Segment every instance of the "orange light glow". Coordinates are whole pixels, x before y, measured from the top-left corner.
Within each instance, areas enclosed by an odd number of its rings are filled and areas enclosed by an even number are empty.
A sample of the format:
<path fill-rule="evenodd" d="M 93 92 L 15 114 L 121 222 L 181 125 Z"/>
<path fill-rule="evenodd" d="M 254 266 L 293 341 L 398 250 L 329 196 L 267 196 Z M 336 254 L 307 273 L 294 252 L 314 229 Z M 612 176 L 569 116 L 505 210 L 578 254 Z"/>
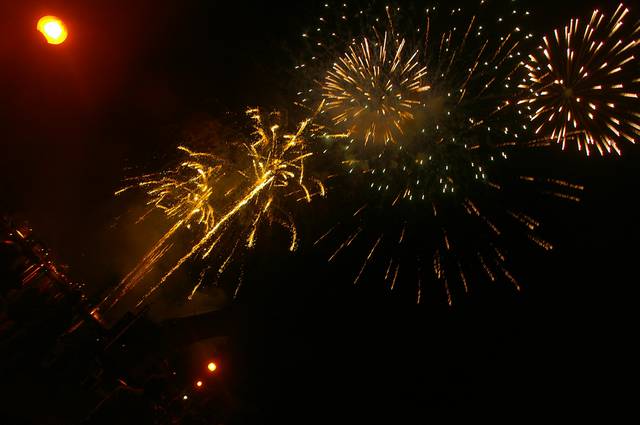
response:
<path fill-rule="evenodd" d="M 207 366 L 207 367 L 210 372 L 214 372 L 217 368 L 217 367 L 216 363 L 212 362 L 209 362 Z"/>
<path fill-rule="evenodd" d="M 199 380 L 199 381 L 196 382 L 196 386 L 199 388 L 203 386 L 203 382 Z"/>
<path fill-rule="evenodd" d="M 65 24 L 58 18 L 54 16 L 45 16 L 40 18 L 37 24 L 37 30 L 42 33 L 48 43 L 56 45 L 64 42 L 68 36 L 68 32 Z"/>

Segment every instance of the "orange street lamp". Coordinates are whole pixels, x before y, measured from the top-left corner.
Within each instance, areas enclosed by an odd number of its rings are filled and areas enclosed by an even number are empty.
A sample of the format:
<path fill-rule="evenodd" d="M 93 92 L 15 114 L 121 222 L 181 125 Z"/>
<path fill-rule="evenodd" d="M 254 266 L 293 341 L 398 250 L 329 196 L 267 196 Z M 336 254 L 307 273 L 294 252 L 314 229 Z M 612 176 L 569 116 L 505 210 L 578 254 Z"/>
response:
<path fill-rule="evenodd" d="M 210 372 L 214 372 L 217 368 L 217 367 L 216 363 L 212 362 L 209 362 L 207 366 L 207 368 Z"/>
<path fill-rule="evenodd" d="M 199 389 L 200 388 L 203 386 L 203 382 L 200 380 L 199 379 L 196 383 L 196 385 Z"/>
<path fill-rule="evenodd" d="M 68 33 L 66 26 L 62 20 L 54 16 L 45 16 L 40 18 L 37 24 L 37 30 L 42 33 L 48 43 L 56 45 L 63 43 L 66 40 Z"/>

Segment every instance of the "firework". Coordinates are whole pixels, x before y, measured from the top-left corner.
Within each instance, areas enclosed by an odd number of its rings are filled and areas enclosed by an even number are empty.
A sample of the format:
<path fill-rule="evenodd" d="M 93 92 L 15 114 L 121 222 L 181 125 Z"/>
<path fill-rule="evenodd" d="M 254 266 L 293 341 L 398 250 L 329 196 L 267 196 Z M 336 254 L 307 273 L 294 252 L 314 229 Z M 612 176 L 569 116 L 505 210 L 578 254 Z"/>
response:
<path fill-rule="evenodd" d="M 640 42 L 640 24 L 631 25 L 623 23 L 630 11 L 621 3 L 609 19 L 599 10 L 594 11 L 589 20 L 572 19 L 563 30 L 554 30 L 553 34 L 543 37 L 543 43 L 525 64 L 529 76 L 519 86 L 527 91 L 519 103 L 527 106 L 536 132 L 541 139 L 561 143 L 563 150 L 567 142 L 573 142 L 588 155 L 595 148 L 602 155 L 614 151 L 620 154 L 619 142 L 625 140 L 634 144 L 640 131 L 640 103 L 638 99 L 640 88 L 640 74 L 635 60 Z"/>
<path fill-rule="evenodd" d="M 429 89 L 423 82 L 427 69 L 419 64 L 417 51 L 410 53 L 406 51 L 406 43 L 404 39 L 396 43 L 395 39 L 389 41 L 389 36 L 386 31 L 381 40 L 371 41 L 366 37 L 357 46 L 350 46 L 348 51 L 334 64 L 332 70 L 327 73 L 322 88 L 323 95 L 326 100 L 326 108 L 335 124 L 346 128 L 355 137 L 363 139 L 365 143 L 371 142 L 396 142 L 396 134 L 403 134 L 403 125 L 414 118 L 413 108 L 420 105 L 420 95 Z"/>
<path fill-rule="evenodd" d="M 247 114 L 252 122 L 253 132 L 248 141 L 242 144 L 243 159 L 240 167 L 234 167 L 210 154 L 193 152 L 183 147 L 179 148 L 188 153 L 189 159 L 174 170 L 138 178 L 135 183 L 122 190 L 138 187 L 145 188 L 149 204 L 163 211 L 168 219 L 173 220 L 173 225 L 101 305 L 112 306 L 143 279 L 172 246 L 171 240 L 180 228 L 196 226 L 199 230 L 191 246 L 138 301 L 138 307 L 173 275 L 184 263 L 193 258 L 210 259 L 217 253 L 221 261 L 216 270 L 218 275 L 222 273 L 241 246 L 252 248 L 256 243 L 259 229 L 263 223 L 279 223 L 287 229 L 291 239 L 289 248 L 292 252 L 297 247 L 298 237 L 297 230 L 291 214 L 284 209 L 285 199 L 290 197 L 310 202 L 314 196 L 324 196 L 325 188 L 321 181 L 305 174 L 305 161 L 312 155 L 307 146 L 307 131 L 310 118 L 301 122 L 294 134 L 281 131 L 282 117 L 278 112 L 267 114 L 256 108 L 247 110 Z M 203 270 L 191 294 L 201 285 L 210 266 Z"/>
<path fill-rule="evenodd" d="M 523 232 L 532 245 L 547 250 L 553 248 L 540 234 L 540 222 L 522 211 L 527 204 L 521 193 L 530 194 L 534 188 L 568 201 L 578 201 L 582 187 L 559 180 L 535 178 L 531 180 L 510 172 L 510 148 L 519 147 L 530 131 L 524 112 L 513 107 L 517 92 L 516 78 L 522 59 L 522 50 L 533 36 L 524 31 L 523 24 L 530 12 L 513 7 L 501 15 L 492 11 L 483 15 L 485 5 L 481 2 L 479 13 L 470 15 L 461 9 L 444 10 L 428 7 L 418 27 L 398 22 L 405 16 L 416 16 L 410 12 L 399 13 L 399 8 L 386 8 L 387 31 L 401 45 L 404 41 L 398 28 L 414 28 L 404 32 L 421 46 L 418 54 L 411 57 L 420 73 L 420 87 L 430 87 L 419 92 L 419 103 L 413 107 L 412 124 L 395 133 L 395 143 L 364 148 L 355 134 L 347 141 L 332 144 L 328 154 L 337 156 L 346 169 L 344 184 L 352 193 L 364 193 L 364 198 L 353 197 L 353 216 L 338 218 L 340 222 L 319 238 L 315 244 L 330 244 L 329 262 L 333 262 L 350 250 L 360 260 L 353 279 L 356 284 L 379 272 L 389 290 L 397 290 L 402 279 L 416 281 L 416 300 L 425 299 L 425 279 L 441 282 L 442 294 L 450 305 L 454 293 L 469 290 L 472 278 L 476 276 L 492 282 L 502 279 L 518 289 L 520 285 L 510 269 L 513 262 L 506 246 L 513 246 L 514 235 Z M 352 54 L 360 53 L 366 46 L 352 47 Z M 326 89 L 321 93 L 330 102 Z"/>
<path fill-rule="evenodd" d="M 168 220 L 173 221 L 173 225 L 156 243 L 133 269 L 123 278 L 119 284 L 101 303 L 102 308 L 109 308 L 116 304 L 120 299 L 124 295 L 137 285 L 173 245 L 172 238 L 178 231 L 184 228 L 198 228 L 205 232 L 209 230 L 215 223 L 215 211 L 209 203 L 214 192 L 216 182 L 222 177 L 222 161 L 210 154 L 194 152 L 182 145 L 177 148 L 187 154 L 187 159 L 177 167 L 160 173 L 145 175 L 128 180 L 131 184 L 115 193 L 119 195 L 134 188 L 144 189 L 147 197 L 147 205 L 152 206 L 145 216 L 155 209 L 162 211 Z"/>

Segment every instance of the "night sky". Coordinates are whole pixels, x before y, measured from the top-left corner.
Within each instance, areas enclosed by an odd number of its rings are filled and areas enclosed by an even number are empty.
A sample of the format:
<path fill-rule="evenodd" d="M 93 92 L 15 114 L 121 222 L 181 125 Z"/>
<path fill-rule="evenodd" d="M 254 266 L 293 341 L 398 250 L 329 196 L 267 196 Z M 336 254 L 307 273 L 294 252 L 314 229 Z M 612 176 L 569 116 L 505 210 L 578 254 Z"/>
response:
<path fill-rule="evenodd" d="M 510 286 L 482 286 L 450 307 L 441 299 L 429 299 L 419 306 L 409 297 L 394 296 L 364 281 L 355 288 L 342 269 L 326 265 L 326 252 L 303 249 L 289 256 L 285 244 L 257 248 L 237 303 L 247 317 L 238 327 L 237 385 L 247 422 L 422 423 L 439 415 L 520 418 L 559 416 L 573 418 L 594 412 L 613 412 L 632 400 L 627 392 L 635 332 L 632 291 L 637 283 L 637 260 L 640 237 L 637 209 L 639 148 L 627 145 L 622 157 L 585 159 L 573 150 L 554 157 L 554 165 L 586 187 L 582 203 L 573 209 L 548 207 L 545 215 L 556 250 L 522 259 L 524 291 L 517 293 Z M 144 250 L 153 233 L 147 226 L 136 235 L 128 223 L 137 211 L 135 205 L 113 197 L 124 175 L 164 167 L 175 158 L 175 145 L 199 130 L 204 122 L 223 123 L 246 106 L 286 107 L 292 94 L 291 69 L 296 59 L 300 33 L 312 21 L 316 7 L 302 1 L 292 6 L 284 2 L 241 2 L 145 0 L 37 1 L 4 2 L 0 7 L 3 36 L 0 40 L 0 209 L 27 219 L 62 262 L 69 265 L 72 278 L 86 282 L 93 296 L 114 283 Z M 542 29 L 551 29 L 577 14 L 586 15 L 597 1 L 530 1 Z M 46 45 L 35 30 L 35 21 L 43 14 L 55 14 L 67 20 L 71 37 L 58 49 Z M 627 1 L 637 15 L 637 2 Z"/>

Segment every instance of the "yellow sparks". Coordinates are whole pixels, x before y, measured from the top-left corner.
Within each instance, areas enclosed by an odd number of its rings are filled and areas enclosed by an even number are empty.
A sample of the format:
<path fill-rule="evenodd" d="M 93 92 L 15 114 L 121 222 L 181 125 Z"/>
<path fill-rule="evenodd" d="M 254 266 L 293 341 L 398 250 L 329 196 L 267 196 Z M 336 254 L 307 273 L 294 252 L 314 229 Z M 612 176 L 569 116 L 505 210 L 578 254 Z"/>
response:
<path fill-rule="evenodd" d="M 346 128 L 352 136 L 362 139 L 365 144 L 369 142 L 380 143 L 396 142 L 398 135 L 404 134 L 403 125 L 414 118 L 413 109 L 420 104 L 420 95 L 430 88 L 423 82 L 427 69 L 418 62 L 418 51 L 406 53 L 406 40 L 389 41 L 390 36 L 385 32 L 382 40 L 371 41 L 365 37 L 359 44 L 350 46 L 348 50 L 333 66 L 326 76 L 322 88 L 322 93 L 326 103 L 326 111 L 330 114 L 334 124 Z"/>
<path fill-rule="evenodd" d="M 116 304 L 121 298 L 140 282 L 155 265 L 166 254 L 173 244 L 170 239 L 180 230 L 197 226 L 206 232 L 215 224 L 215 213 L 213 208 L 210 204 L 210 200 L 214 193 L 214 185 L 222 176 L 222 168 L 221 161 L 214 156 L 209 154 L 194 152 L 182 145 L 177 148 L 187 154 L 187 159 L 175 168 L 161 173 L 144 175 L 130 180 L 134 183 L 116 192 L 116 196 L 133 188 L 143 188 L 148 198 L 147 204 L 158 210 L 162 211 L 168 220 L 176 220 L 172 226 L 156 243 L 100 304 L 99 308 L 109 308 Z"/>
<path fill-rule="evenodd" d="M 148 204 L 164 212 L 167 218 L 175 221 L 170 229 L 121 282 L 103 303 L 109 308 L 146 277 L 148 273 L 169 248 L 171 237 L 184 228 L 200 227 L 199 235 L 188 250 L 145 294 L 138 302 L 138 307 L 161 286 L 187 261 L 196 257 L 207 259 L 212 252 L 234 246 L 217 271 L 221 274 L 236 251 L 238 241 L 225 244 L 220 241 L 228 233 L 235 238 L 238 231 L 226 232 L 232 227 L 239 228 L 248 249 L 256 244 L 259 228 L 263 222 L 282 224 L 291 234 L 290 250 L 295 250 L 298 242 L 298 232 L 292 217 L 283 208 L 282 201 L 291 195 L 300 192 L 305 193 L 304 200 L 309 203 L 315 195 L 325 195 L 326 189 L 320 180 L 306 177 L 303 164 L 313 154 L 308 150 L 307 135 L 311 118 L 301 121 L 295 133 L 285 133 L 281 131 L 281 115 L 277 112 L 266 115 L 255 107 L 246 111 L 253 124 L 254 132 L 249 140 L 243 144 L 247 166 L 243 169 L 227 170 L 229 166 L 210 154 L 194 152 L 184 147 L 178 147 L 188 154 L 188 159 L 176 169 L 154 175 L 143 176 L 126 188 L 141 187 L 147 190 Z M 240 184 L 222 179 L 224 170 L 229 175 L 240 176 L 242 180 Z M 201 276 L 191 293 L 190 298 L 203 281 L 205 276 Z"/>

